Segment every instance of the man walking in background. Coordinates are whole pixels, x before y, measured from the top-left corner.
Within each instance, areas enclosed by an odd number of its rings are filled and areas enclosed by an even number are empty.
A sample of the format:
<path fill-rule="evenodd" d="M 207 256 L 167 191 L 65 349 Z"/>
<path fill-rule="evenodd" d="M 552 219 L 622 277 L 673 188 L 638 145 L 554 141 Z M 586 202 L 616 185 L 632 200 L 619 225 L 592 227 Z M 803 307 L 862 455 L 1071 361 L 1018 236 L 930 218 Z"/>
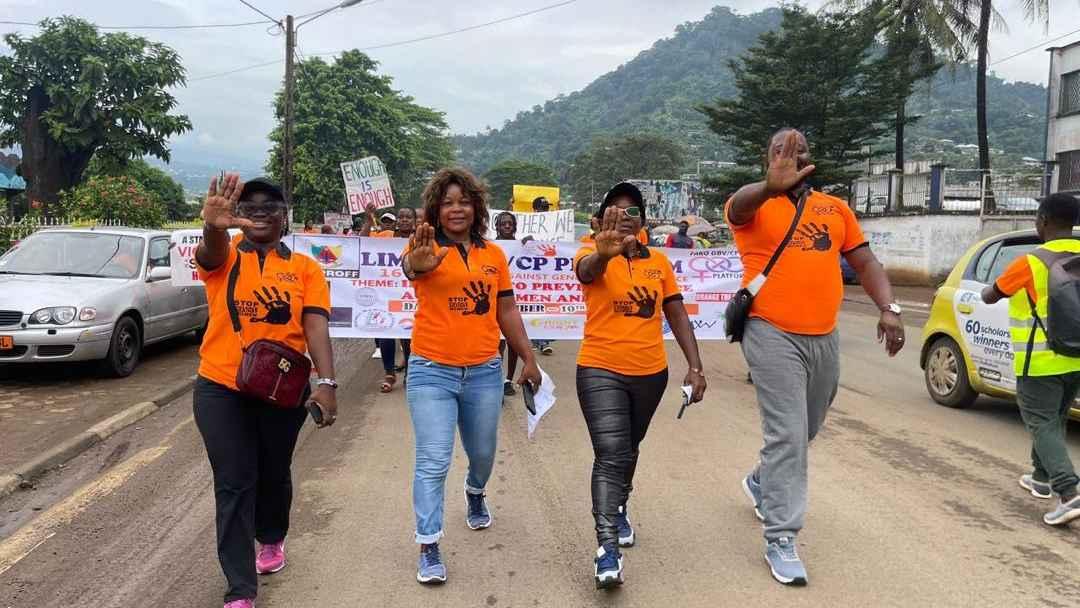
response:
<path fill-rule="evenodd" d="M 805 180 L 814 171 L 805 137 L 795 129 L 783 129 L 774 135 L 766 151 L 767 174 L 763 181 L 744 186 L 726 204 L 726 216 L 744 267 L 743 287 L 758 288 L 743 335 L 742 349 L 752 374 L 762 420 L 763 440 L 759 463 L 743 480 L 743 489 L 752 501 L 756 516 L 764 522 L 765 558 L 775 579 L 784 584 L 806 585 L 808 576 L 796 549 L 796 537 L 803 526 L 807 505 L 808 446 L 820 429 L 839 385 L 839 338 L 836 326 L 843 293 L 839 262 L 842 255 L 857 272 L 863 286 L 882 312 L 876 330 L 890 357 L 898 353 L 904 344 L 903 324 L 885 270 L 870 250 L 852 211 L 842 200 L 810 189 Z M 766 278 L 760 276 L 794 222 L 800 204 L 802 209 L 795 232 Z"/>
<path fill-rule="evenodd" d="M 668 235 L 666 242 L 665 247 L 671 248 L 694 249 L 694 240 L 688 236 L 688 231 L 690 226 L 687 221 L 681 221 L 678 226 L 678 232 Z"/>
<path fill-rule="evenodd" d="M 543 213 L 551 210 L 551 202 L 545 197 L 541 196 L 534 199 L 532 205 L 534 213 Z M 533 340 L 532 343 L 534 348 L 542 354 L 546 356 L 550 356 L 554 353 L 550 340 Z"/>
<path fill-rule="evenodd" d="M 1014 352 L 1014 367 L 1017 379 L 1017 399 L 1023 420 L 1033 439 L 1031 455 L 1033 466 L 1032 473 L 1023 475 L 1018 482 L 1035 497 L 1049 499 L 1055 494 L 1061 498 L 1057 508 L 1042 518 L 1047 525 L 1063 525 L 1080 517 L 1080 498 L 1077 493 L 1078 477 L 1069 455 L 1065 439 L 1069 411 L 1080 389 L 1080 242 L 1072 232 L 1080 217 L 1080 202 L 1070 194 L 1058 193 L 1042 199 L 1036 217 L 1036 230 L 1044 245 L 1014 260 L 994 283 L 983 290 L 981 299 L 989 305 L 1009 296 L 1010 329 Z"/>

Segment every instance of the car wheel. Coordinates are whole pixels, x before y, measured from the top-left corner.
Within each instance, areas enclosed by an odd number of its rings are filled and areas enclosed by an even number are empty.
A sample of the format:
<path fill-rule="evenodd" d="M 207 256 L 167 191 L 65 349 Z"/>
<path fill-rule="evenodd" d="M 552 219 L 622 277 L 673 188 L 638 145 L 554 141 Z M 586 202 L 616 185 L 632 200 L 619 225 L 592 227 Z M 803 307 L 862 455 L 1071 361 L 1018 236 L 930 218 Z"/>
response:
<path fill-rule="evenodd" d="M 118 377 L 127 377 L 135 370 L 141 357 L 142 347 L 142 337 L 137 323 L 131 316 L 125 316 L 118 321 L 114 329 L 108 353 L 102 364 L 103 371 L 109 376 Z"/>
<path fill-rule="evenodd" d="M 959 346 L 951 338 L 942 337 L 933 342 L 927 356 L 924 373 L 927 390 L 935 402 L 948 407 L 957 408 L 966 408 L 973 404 L 977 396 L 970 383 L 964 358 Z"/>

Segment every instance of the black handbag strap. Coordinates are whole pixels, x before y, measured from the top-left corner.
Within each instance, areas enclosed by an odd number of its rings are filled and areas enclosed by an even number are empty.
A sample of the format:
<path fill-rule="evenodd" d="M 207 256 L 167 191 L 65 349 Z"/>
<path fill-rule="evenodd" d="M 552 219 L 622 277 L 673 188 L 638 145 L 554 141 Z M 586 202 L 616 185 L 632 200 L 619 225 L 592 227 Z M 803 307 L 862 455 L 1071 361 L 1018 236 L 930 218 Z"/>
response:
<path fill-rule="evenodd" d="M 243 347 L 244 343 L 242 333 L 241 335 L 242 328 L 240 320 L 239 313 L 235 304 L 235 294 L 236 288 L 240 274 L 242 256 L 237 252 L 238 254 L 228 276 L 226 293 L 227 305 L 231 323 L 234 331 L 238 336 Z"/>
<path fill-rule="evenodd" d="M 809 195 L 810 189 L 808 188 L 803 190 L 796 202 L 796 209 L 791 223 L 786 234 L 774 252 L 770 260 L 761 274 L 767 276 L 779 259 L 789 244 L 797 227 L 802 215 Z M 789 198 L 792 195 L 788 194 Z"/>

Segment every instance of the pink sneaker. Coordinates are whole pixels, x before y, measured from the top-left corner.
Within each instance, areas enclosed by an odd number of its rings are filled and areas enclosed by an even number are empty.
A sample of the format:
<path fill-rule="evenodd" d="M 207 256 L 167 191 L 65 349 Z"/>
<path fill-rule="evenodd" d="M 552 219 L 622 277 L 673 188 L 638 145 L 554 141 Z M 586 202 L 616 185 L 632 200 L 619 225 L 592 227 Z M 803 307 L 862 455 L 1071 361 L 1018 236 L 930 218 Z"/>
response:
<path fill-rule="evenodd" d="M 255 604 L 253 599 L 242 599 L 240 600 L 235 600 L 224 604 L 224 608 L 254 608 Z"/>
<path fill-rule="evenodd" d="M 275 573 L 283 569 L 286 565 L 285 550 L 284 552 L 285 540 L 278 543 L 261 545 L 257 554 L 256 561 L 256 569 L 258 574 L 262 575 Z"/>

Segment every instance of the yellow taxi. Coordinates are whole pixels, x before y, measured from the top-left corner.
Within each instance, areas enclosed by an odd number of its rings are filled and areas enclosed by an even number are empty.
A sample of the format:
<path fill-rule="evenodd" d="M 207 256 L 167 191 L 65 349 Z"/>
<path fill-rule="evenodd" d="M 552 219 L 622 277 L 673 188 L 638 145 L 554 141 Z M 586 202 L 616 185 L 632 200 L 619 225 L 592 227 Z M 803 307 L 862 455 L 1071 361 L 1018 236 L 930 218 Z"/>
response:
<path fill-rule="evenodd" d="M 993 282 L 1014 259 L 1031 251 L 1042 243 L 1033 229 L 996 235 L 973 246 L 961 257 L 947 279 L 936 292 L 929 318 L 922 332 L 923 343 L 920 360 L 929 394 L 938 404 L 956 408 L 965 408 L 971 405 L 980 394 L 1001 398 L 1014 398 L 1016 382 L 1009 326 L 1008 299 L 1004 299 L 993 305 L 985 305 L 980 298 L 982 290 Z M 1074 404 L 1070 417 L 1080 420 L 1080 404 Z M 1074 237 L 1080 238 L 1080 232 L 1074 232 Z"/>

